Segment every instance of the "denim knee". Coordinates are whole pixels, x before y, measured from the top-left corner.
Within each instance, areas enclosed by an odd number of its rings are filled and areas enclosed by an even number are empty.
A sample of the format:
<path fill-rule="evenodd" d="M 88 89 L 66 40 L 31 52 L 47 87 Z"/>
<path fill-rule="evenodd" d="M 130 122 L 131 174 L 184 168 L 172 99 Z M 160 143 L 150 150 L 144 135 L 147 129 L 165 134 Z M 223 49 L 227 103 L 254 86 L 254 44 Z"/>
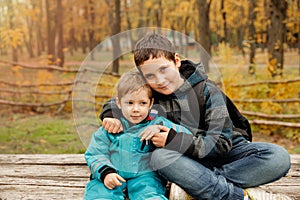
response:
<path fill-rule="evenodd" d="M 161 148 L 155 149 L 152 153 L 150 161 L 150 167 L 155 171 L 162 169 L 170 165 L 178 160 L 182 155 L 181 153 L 174 151 Z"/>
<path fill-rule="evenodd" d="M 283 176 L 287 174 L 291 166 L 290 156 L 287 150 L 284 148 L 280 146 L 276 145 L 275 144 L 273 149 L 274 157 L 274 162 L 275 162 L 278 169 L 282 169 L 282 173 L 281 175 Z"/>

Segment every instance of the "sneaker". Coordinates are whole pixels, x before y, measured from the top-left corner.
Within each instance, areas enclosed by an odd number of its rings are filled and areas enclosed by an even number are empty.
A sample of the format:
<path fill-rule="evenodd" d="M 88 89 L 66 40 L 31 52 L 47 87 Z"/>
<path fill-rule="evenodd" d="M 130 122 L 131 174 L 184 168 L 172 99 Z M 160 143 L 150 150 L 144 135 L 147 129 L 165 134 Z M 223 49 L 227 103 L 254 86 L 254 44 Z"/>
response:
<path fill-rule="evenodd" d="M 194 200 L 194 198 L 188 194 L 180 187 L 174 183 L 172 183 L 170 189 L 170 193 L 169 200 Z"/>
<path fill-rule="evenodd" d="M 289 196 L 283 194 L 277 193 L 268 192 L 260 188 L 249 188 L 245 190 L 249 200 L 292 200 L 292 198 L 288 197 Z"/>

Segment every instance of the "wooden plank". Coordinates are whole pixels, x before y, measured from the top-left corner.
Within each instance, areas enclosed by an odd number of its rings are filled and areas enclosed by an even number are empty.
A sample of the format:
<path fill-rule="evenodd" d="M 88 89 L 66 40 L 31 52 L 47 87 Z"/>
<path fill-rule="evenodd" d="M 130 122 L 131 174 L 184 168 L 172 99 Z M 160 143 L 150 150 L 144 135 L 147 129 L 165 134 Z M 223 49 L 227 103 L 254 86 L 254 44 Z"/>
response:
<path fill-rule="evenodd" d="M 20 185 L 7 185 L 5 186 L 1 186 L 0 199 L 5 200 L 15 200 L 19 199 L 26 200 L 77 200 L 83 200 L 84 190 L 83 188 L 65 187 L 42 186 Z"/>
<path fill-rule="evenodd" d="M 83 154 L 0 154 L 0 164 L 30 164 L 51 165 L 56 165 L 54 164 L 61 165 L 65 165 L 63 164 L 70 165 L 86 165 L 85 159 Z"/>
<path fill-rule="evenodd" d="M 300 165 L 300 154 L 292 154 L 290 155 L 291 159 L 291 163 L 296 165 Z"/>
<path fill-rule="evenodd" d="M 41 199 L 45 200 L 60 199 L 83 199 L 84 188 L 89 179 L 90 173 L 82 154 L 60 154 L 56 155 L 44 154 L 32 154 L 28 155 L 16 154 L 11 154 L 7 155 L 0 155 L 0 200 L 8 199 L 6 200 L 15 199 Z"/>
<path fill-rule="evenodd" d="M 46 177 L 44 176 L 65 177 L 89 177 L 90 172 L 89 171 L 88 167 L 83 165 L 82 166 L 74 165 L 15 165 L 9 164 L 7 165 L 1 165 L 0 176 L 0 177 L 5 176 L 27 176 L 34 177 L 32 176 L 40 177 L 38 176 Z"/>
<path fill-rule="evenodd" d="M 6 155 L 0 154 L 0 200 L 5 199 L 78 199 L 82 199 L 85 185 L 89 180 L 90 173 L 85 161 L 83 154 L 32 154 L 28 155 L 20 154 L 12 154 Z M 291 155 L 291 159 L 292 167 L 287 176 L 275 182 L 261 186 L 261 188 L 266 189 L 271 192 L 288 194 L 295 199 L 300 199 L 300 154 L 295 155 Z M 177 200 L 192 199 L 180 188 L 171 187 L 171 194 L 170 199 Z"/>
<path fill-rule="evenodd" d="M 56 164 L 65 164 L 69 165 L 73 164 L 80 165 L 86 165 L 85 159 L 83 154 L 0 154 L 0 164 L 39 164 L 43 165 Z M 300 165 L 300 154 L 291 154 L 291 163 L 293 164 Z"/>
<path fill-rule="evenodd" d="M 86 177 L 84 178 L 62 177 L 0 177 L 0 187 L 4 185 L 14 185 L 43 186 L 65 187 L 84 188 L 87 183 L 90 179 Z"/>
<path fill-rule="evenodd" d="M 293 199 L 298 200 L 296 199 L 300 199 L 300 186 L 298 182 L 298 185 L 293 185 L 285 186 L 279 185 L 281 186 L 273 185 L 267 185 L 261 186 L 259 187 L 269 192 L 271 192 L 275 194 L 279 193 L 287 195 Z"/>

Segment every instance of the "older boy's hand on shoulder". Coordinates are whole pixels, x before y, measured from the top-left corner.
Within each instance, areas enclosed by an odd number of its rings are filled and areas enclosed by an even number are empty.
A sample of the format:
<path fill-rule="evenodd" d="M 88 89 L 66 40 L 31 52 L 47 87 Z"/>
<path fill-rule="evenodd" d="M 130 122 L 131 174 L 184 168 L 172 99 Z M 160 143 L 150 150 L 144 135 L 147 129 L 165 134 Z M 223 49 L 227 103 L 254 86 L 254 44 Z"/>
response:
<path fill-rule="evenodd" d="M 164 126 L 161 126 L 160 132 L 159 132 L 155 134 L 154 135 L 151 139 L 152 143 L 157 147 L 165 147 L 166 142 L 170 129 Z"/>
<path fill-rule="evenodd" d="M 110 133 L 121 133 L 119 132 L 123 131 L 123 128 L 121 122 L 119 119 L 111 118 L 104 118 L 102 124 L 103 128 Z"/>
<path fill-rule="evenodd" d="M 110 173 L 106 175 L 104 179 L 104 184 L 107 188 L 111 190 L 115 188 L 116 186 L 120 186 L 123 184 L 120 182 L 126 182 L 126 180 L 122 177 L 116 173 Z"/>

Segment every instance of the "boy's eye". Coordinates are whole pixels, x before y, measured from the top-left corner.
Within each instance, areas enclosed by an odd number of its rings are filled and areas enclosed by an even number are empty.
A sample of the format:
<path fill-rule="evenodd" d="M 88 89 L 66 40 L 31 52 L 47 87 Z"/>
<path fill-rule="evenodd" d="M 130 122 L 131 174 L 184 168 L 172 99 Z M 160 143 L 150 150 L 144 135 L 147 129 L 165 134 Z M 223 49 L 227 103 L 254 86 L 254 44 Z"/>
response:
<path fill-rule="evenodd" d="M 161 67 L 160 70 L 160 72 L 164 73 L 167 69 L 167 67 Z"/>
<path fill-rule="evenodd" d="M 152 74 L 146 74 L 145 77 L 147 79 L 153 79 L 154 77 L 154 75 Z"/>
<path fill-rule="evenodd" d="M 142 105 L 146 105 L 148 103 L 146 102 L 141 102 Z"/>

